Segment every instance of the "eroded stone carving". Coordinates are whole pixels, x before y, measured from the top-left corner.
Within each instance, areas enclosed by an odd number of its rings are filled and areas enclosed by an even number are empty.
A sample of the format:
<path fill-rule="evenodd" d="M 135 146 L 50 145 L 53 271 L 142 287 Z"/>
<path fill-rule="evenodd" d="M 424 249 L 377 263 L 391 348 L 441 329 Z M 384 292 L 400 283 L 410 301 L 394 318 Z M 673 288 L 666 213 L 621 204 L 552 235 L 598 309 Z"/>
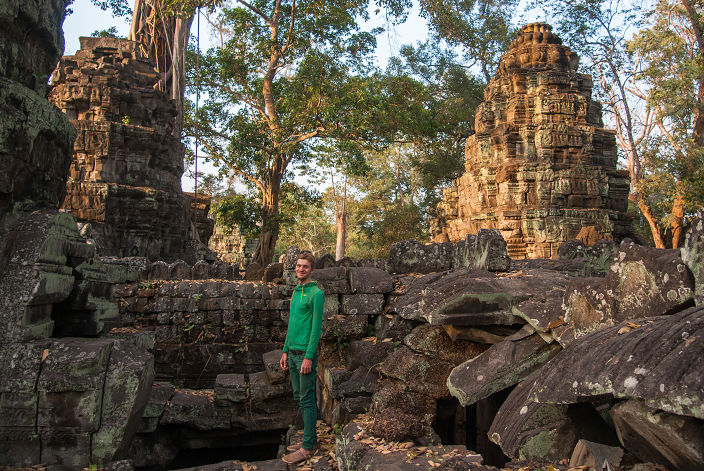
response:
<path fill-rule="evenodd" d="M 616 168 L 617 153 L 613 132 L 603 128 L 600 105 L 591 98 L 592 82 L 590 76 L 576 72 L 580 58 L 560 41 L 547 24 L 535 23 L 524 26 L 501 60 L 497 73 L 485 89 L 484 101 L 476 111 L 475 134 L 467 139 L 465 153 L 465 173 L 443 192 L 443 200 L 438 206 L 438 217 L 431 228 L 436 241 L 458 241 L 482 228 L 499 229 L 507 243 L 508 254 L 513 258 L 553 258 L 562 242 L 576 238 L 584 228 L 589 228 L 589 233 L 618 239 L 629 233 L 629 219 L 626 214 L 629 180 L 626 174 Z"/>

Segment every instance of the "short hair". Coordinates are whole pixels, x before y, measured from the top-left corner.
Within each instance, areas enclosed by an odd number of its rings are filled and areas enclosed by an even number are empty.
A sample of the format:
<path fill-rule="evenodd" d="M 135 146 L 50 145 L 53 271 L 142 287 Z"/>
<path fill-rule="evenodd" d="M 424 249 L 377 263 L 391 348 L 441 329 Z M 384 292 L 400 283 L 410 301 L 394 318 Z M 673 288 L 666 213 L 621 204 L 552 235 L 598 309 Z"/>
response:
<path fill-rule="evenodd" d="M 297 260 L 300 259 L 304 259 L 310 262 L 312 268 L 314 268 L 316 260 L 314 256 L 311 252 L 307 251 L 303 251 L 297 256 Z"/>

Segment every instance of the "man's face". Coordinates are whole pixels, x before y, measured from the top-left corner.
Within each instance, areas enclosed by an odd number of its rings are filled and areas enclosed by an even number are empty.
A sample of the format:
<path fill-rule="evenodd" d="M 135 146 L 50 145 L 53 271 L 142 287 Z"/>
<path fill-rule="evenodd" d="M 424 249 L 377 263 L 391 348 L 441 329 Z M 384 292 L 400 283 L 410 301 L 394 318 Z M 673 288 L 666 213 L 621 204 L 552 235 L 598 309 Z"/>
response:
<path fill-rule="evenodd" d="M 297 259 L 295 270 L 297 278 L 300 282 L 307 282 L 313 270 L 313 268 L 309 260 L 303 259 Z"/>

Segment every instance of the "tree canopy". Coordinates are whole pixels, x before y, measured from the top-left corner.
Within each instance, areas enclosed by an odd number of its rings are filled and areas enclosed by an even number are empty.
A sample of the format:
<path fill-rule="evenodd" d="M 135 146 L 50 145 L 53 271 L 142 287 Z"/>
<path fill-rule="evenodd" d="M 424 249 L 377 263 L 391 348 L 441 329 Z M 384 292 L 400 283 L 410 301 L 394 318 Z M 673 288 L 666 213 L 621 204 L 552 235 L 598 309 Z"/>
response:
<path fill-rule="evenodd" d="M 217 28 L 220 44 L 202 55 L 198 79 L 207 97 L 194 121 L 189 123 L 192 136 L 196 124 L 199 130 L 199 140 L 209 157 L 242 177 L 259 195 L 262 209 L 260 245 L 254 260 L 264 265 L 272 260 L 281 217 L 279 209 L 283 181 L 291 178 L 291 166 L 308 163 L 316 155 L 315 146 L 325 139 L 380 147 L 391 140 L 412 116 L 414 121 L 425 114 L 415 92 L 417 85 L 413 80 L 390 81 L 376 70 L 370 60 L 375 44 L 374 31 L 361 31 L 357 19 L 367 17 L 369 4 L 364 0 L 341 4 L 331 1 L 313 3 L 275 0 L 250 3 L 239 1 L 232 6 L 224 6 L 211 20 Z M 404 3 L 391 2 L 383 4 L 393 14 L 402 14 Z"/>

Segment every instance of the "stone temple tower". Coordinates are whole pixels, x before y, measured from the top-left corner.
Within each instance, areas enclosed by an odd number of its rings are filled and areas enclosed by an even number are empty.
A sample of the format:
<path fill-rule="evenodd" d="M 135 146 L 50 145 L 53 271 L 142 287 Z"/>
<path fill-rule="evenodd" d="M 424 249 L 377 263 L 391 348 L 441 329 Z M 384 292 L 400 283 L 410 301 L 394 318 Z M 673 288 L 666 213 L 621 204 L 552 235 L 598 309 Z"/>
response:
<path fill-rule="evenodd" d="M 534 23 L 522 27 L 509 49 L 502 57 L 496 74 L 487 86 L 475 117 L 475 134 L 467 139 L 465 153 L 465 173 L 443 192 L 443 200 L 438 205 L 438 216 L 431 228 L 435 241 L 458 241 L 482 228 L 499 229 L 507 242 L 509 255 L 514 258 L 550 258 L 556 256 L 557 249 L 562 242 L 589 234 L 592 239 L 606 237 L 621 238 L 630 234 L 630 219 L 626 212 L 630 180 L 625 171 L 616 170 L 617 156 L 614 132 L 603 128 L 600 105 L 591 98 L 592 85 L 591 76 L 577 72 L 579 58 L 552 33 L 550 24 Z"/>

